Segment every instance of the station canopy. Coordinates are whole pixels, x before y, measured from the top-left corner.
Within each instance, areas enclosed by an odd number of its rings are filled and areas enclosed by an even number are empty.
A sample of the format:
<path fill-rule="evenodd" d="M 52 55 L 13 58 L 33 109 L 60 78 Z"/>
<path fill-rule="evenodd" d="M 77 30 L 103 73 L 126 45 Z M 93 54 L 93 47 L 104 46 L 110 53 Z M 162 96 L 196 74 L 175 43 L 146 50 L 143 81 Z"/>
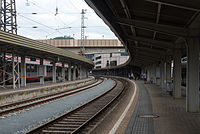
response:
<path fill-rule="evenodd" d="M 157 62 L 161 61 L 165 56 L 172 57 L 173 55 L 173 50 L 177 48 L 182 49 L 182 56 L 186 56 L 186 49 L 184 39 L 189 35 L 187 33 L 192 34 L 191 28 L 194 23 L 199 23 L 200 0 L 85 0 L 104 21 L 122 42 L 129 51 L 132 58 L 131 64 L 138 66 L 145 66 Z"/>
<path fill-rule="evenodd" d="M 55 62 L 72 63 L 74 64 L 87 66 L 90 68 L 92 68 L 94 66 L 93 62 L 89 59 L 88 59 L 83 56 L 78 55 L 69 51 L 54 47 L 55 46 L 50 45 L 34 40 L 21 36 L 13 34 L 8 33 L 6 32 L 0 31 L 0 52 L 9 53 L 13 53 L 20 56 L 26 55 L 24 56 L 29 56 L 51 60 Z"/>

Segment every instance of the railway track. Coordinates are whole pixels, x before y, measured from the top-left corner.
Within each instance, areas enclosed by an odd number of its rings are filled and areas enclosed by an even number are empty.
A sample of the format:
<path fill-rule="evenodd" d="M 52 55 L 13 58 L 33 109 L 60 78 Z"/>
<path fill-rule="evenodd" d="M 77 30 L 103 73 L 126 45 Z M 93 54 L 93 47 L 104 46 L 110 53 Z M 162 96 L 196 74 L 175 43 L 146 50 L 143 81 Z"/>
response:
<path fill-rule="evenodd" d="M 42 104 L 59 99 L 67 96 L 81 92 L 91 88 L 97 86 L 103 82 L 103 79 L 99 78 L 101 79 L 97 79 L 99 80 L 89 85 L 83 86 L 78 88 L 72 89 L 65 91 L 60 92 L 53 94 L 51 94 L 43 96 L 33 98 L 17 102 L 0 106 L 0 116 L 2 116 L 6 115 L 10 113 L 18 112 L 18 111 L 33 107 L 38 105 Z"/>
<path fill-rule="evenodd" d="M 115 80 L 115 85 L 109 90 L 103 94 L 97 97 L 85 104 L 56 118 L 29 131 L 27 134 L 33 134 L 37 133 L 42 134 L 40 133 L 50 134 L 54 134 L 63 133 L 68 134 L 77 133 L 81 133 L 82 128 L 83 128 L 91 121 L 96 117 L 106 108 L 121 94 L 124 88 L 124 87 L 123 83 L 118 80 Z"/>

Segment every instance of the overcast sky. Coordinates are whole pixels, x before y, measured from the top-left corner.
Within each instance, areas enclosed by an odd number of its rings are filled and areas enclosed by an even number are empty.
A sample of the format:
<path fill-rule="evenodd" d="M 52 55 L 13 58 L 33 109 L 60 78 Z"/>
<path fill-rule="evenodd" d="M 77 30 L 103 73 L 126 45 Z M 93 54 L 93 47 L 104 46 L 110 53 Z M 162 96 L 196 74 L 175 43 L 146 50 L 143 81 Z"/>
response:
<path fill-rule="evenodd" d="M 87 9 L 85 16 L 86 17 L 85 22 L 85 26 L 88 28 L 85 28 L 85 35 L 89 39 L 111 39 L 116 38 L 114 34 L 111 31 L 104 23 L 95 13 L 85 2 L 84 0 L 16 0 L 17 12 L 17 16 L 18 34 L 24 36 L 34 39 L 47 39 L 56 37 L 61 36 L 71 36 L 76 39 L 80 39 L 81 14 L 80 14 L 82 9 Z M 58 10 L 56 15 L 56 6 Z M 37 14 L 31 14 L 35 12 Z"/>

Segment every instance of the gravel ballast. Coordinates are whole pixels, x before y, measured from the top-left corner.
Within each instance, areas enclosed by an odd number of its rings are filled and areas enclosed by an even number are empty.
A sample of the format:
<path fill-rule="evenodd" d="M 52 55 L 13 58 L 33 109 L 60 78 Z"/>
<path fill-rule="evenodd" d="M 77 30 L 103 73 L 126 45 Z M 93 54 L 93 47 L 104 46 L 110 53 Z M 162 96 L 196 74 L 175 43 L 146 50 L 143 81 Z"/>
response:
<path fill-rule="evenodd" d="M 19 134 L 24 133 L 33 128 L 54 118 L 83 104 L 105 92 L 111 88 L 112 88 L 114 84 L 113 80 L 107 79 L 109 80 L 106 80 L 101 84 L 86 91 L 78 93 L 74 95 L 71 95 L 55 101 L 51 102 L 26 110 L 16 113 L 12 114 L 2 117 L 0 117 L 0 133 L 3 134 Z"/>

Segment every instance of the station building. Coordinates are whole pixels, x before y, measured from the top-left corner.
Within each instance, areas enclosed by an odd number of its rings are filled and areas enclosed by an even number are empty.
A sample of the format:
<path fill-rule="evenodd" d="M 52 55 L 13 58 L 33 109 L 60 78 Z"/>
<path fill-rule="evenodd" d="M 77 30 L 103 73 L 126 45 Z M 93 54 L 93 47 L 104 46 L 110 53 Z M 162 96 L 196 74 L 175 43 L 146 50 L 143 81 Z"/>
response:
<path fill-rule="evenodd" d="M 81 40 L 79 39 L 67 39 L 63 38 L 65 39 L 56 39 L 40 40 L 38 41 L 52 45 L 56 47 L 68 50 L 80 55 L 81 51 L 84 51 L 85 56 L 90 59 L 94 62 L 95 66 L 94 68 L 101 68 L 117 66 L 121 64 L 124 64 L 129 58 L 129 56 L 124 47 L 120 41 L 116 39 L 88 39 L 84 41 L 84 46 L 81 46 Z"/>

